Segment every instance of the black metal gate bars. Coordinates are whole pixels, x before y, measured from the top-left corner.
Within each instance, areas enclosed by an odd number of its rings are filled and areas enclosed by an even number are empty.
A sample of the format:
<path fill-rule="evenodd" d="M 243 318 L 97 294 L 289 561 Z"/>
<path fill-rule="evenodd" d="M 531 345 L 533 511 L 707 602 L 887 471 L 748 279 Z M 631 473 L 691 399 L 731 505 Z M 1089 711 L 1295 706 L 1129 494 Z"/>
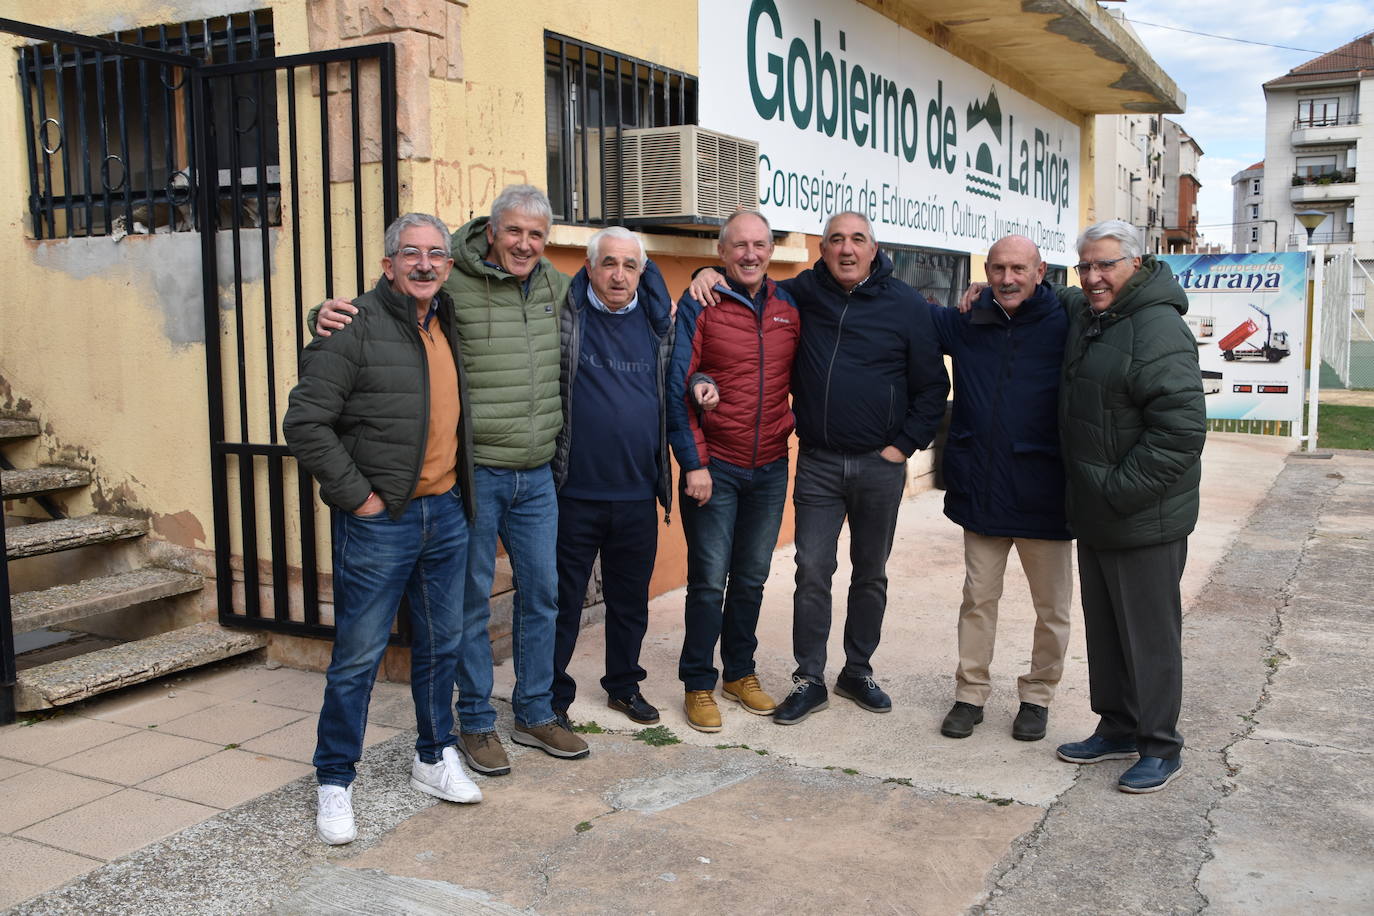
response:
<path fill-rule="evenodd" d="M 309 477 L 298 470 L 279 432 L 287 393 L 296 380 L 297 354 L 308 340 L 302 318 L 311 304 L 337 295 L 349 297 L 367 288 L 379 268 L 384 227 L 398 215 L 395 51 L 388 43 L 273 58 L 270 10 L 92 38 L 0 18 L 0 29 L 42 42 L 18 49 L 28 139 L 29 207 L 34 238 L 192 231 L 200 232 L 218 604 L 221 622 L 314 636 L 333 633 L 320 608 L 328 562 L 328 526 Z M 0 592 L 0 685 L 15 683 L 7 587 Z"/>

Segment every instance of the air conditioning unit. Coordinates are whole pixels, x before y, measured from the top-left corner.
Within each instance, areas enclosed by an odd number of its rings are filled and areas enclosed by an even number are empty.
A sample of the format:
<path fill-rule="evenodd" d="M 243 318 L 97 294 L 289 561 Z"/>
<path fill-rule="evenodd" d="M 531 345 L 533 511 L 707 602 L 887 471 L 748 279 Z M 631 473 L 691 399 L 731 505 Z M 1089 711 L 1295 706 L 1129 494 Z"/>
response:
<path fill-rule="evenodd" d="M 688 229 L 719 225 L 739 208 L 758 208 L 758 143 L 691 125 L 671 127 L 595 130 L 587 130 L 588 168 L 587 211 L 590 215 L 634 226 L 664 226 Z"/>

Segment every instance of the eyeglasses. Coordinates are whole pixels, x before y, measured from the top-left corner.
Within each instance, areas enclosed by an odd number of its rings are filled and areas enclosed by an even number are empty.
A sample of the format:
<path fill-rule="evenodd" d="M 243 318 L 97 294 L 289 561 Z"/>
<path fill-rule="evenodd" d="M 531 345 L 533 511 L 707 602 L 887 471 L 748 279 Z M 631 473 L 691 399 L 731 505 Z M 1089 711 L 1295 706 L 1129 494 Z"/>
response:
<path fill-rule="evenodd" d="M 449 253 L 442 249 L 435 248 L 425 251 L 411 246 L 407 246 L 400 249 L 397 253 L 397 257 L 406 264 L 416 264 L 420 262 L 422 255 L 426 255 L 431 263 L 441 262 L 449 259 Z"/>
<path fill-rule="evenodd" d="M 1091 269 L 1095 269 L 1100 273 L 1107 273 L 1118 263 L 1129 258 L 1123 256 L 1114 259 L 1083 262 L 1074 265 L 1074 269 L 1080 276 Z"/>

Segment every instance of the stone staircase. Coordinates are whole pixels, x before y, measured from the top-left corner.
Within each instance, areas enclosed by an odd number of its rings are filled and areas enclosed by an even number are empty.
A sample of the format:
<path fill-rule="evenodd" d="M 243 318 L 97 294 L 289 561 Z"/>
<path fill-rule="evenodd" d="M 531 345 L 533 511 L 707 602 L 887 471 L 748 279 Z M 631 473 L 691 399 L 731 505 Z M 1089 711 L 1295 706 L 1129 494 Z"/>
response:
<path fill-rule="evenodd" d="M 267 643 L 264 634 L 224 629 L 214 622 L 202 622 L 30 667 L 20 655 L 14 707 L 23 712 L 69 704 L 94 695 L 261 648 Z M 152 565 L 11 595 L 12 627 L 16 635 L 52 627 L 80 631 L 81 620 L 195 592 L 203 587 L 201 575 Z M 144 519 L 99 514 L 22 524 L 4 529 L 6 562 L 142 538 L 150 527 Z M 0 496 L 3 500 L 32 499 L 53 515 L 60 515 L 47 494 L 88 486 L 92 480 L 87 469 L 53 466 L 12 469 L 0 455 Z M 0 417 L 0 448 L 39 436 L 39 422 L 30 417 Z"/>

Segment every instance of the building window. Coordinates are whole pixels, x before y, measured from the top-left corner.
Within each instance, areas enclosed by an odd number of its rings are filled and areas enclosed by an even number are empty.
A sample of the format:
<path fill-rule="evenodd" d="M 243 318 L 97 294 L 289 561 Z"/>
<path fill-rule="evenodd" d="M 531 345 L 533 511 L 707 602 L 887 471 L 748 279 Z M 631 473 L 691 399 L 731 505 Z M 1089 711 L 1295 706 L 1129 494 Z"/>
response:
<path fill-rule="evenodd" d="M 895 275 L 922 294 L 928 302 L 951 307 L 957 306 L 959 299 L 969 282 L 970 260 L 968 255 L 931 248 L 898 246 L 884 246 L 893 260 Z"/>
<path fill-rule="evenodd" d="M 20 85 L 28 125 L 31 229 L 34 238 L 103 236 L 160 231 L 186 231 L 195 227 L 195 184 L 190 75 L 186 69 L 57 42 L 20 48 Z M 237 183 L 226 168 L 217 177 L 221 201 L 231 199 L 235 188 L 241 199 L 258 198 L 258 175 L 266 179 L 274 205 L 279 199 L 278 142 L 276 132 L 276 87 L 269 77 L 245 75 L 219 81 L 207 104 L 216 129 L 198 136 L 215 138 L 220 163 L 237 162 Z M 213 64 L 275 56 L 271 10 L 259 10 L 218 18 L 118 32 L 103 37 L 117 42 L 194 57 Z M 280 225 L 280 205 L 269 207 L 267 224 Z M 260 225 L 256 212 L 247 223 Z"/>
<path fill-rule="evenodd" d="M 1250 242 L 1259 242 L 1259 227 L 1252 227 L 1250 231 Z"/>
<path fill-rule="evenodd" d="M 1251 188 L 1251 194 L 1256 195 L 1261 194 L 1261 179 L 1257 178 L 1252 179 Z"/>
<path fill-rule="evenodd" d="M 1251 219 L 1258 219 L 1259 217 L 1260 208 L 1259 205 L 1250 205 L 1249 210 Z"/>
<path fill-rule="evenodd" d="M 1314 127 L 1335 125 L 1339 123 L 1339 99 L 1335 98 L 1299 99 L 1296 125 L 1300 127 Z"/>
<path fill-rule="evenodd" d="M 577 224 L 601 224 L 607 222 L 605 177 L 601 168 L 603 141 L 625 129 L 697 125 L 697 77 L 545 31 L 546 69 L 546 140 L 548 192 L 556 219 Z"/>

